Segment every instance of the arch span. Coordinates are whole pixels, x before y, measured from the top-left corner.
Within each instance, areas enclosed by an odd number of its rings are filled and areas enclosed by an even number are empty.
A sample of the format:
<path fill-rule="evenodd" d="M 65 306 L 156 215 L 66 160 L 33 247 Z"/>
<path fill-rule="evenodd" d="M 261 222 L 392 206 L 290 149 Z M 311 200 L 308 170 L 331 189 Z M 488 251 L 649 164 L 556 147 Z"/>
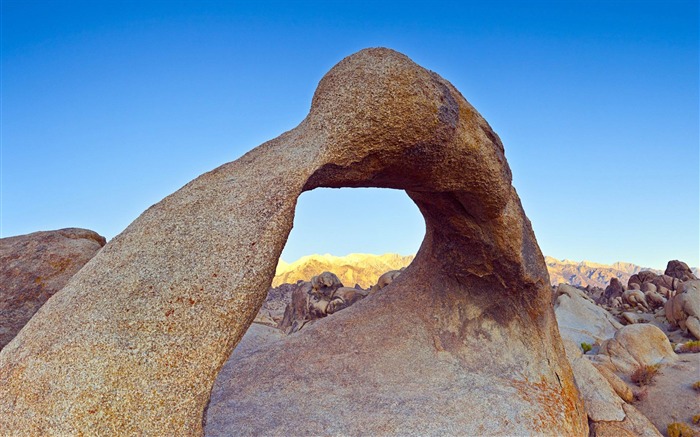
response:
<path fill-rule="evenodd" d="M 586 434 L 586 420 L 557 331 L 544 261 L 513 186 L 502 144 L 485 121 L 451 84 L 396 52 L 383 48 L 363 50 L 339 62 L 319 83 L 309 115 L 298 127 L 193 181 L 146 211 L 109 244 L 51 299 L 0 354 L 0 428 L 37 433 L 88 433 L 201 434 L 202 416 L 216 374 L 253 319 L 273 278 L 275 266 L 292 226 L 296 200 L 301 192 L 319 187 L 380 187 L 404 189 L 415 202 L 426 219 L 427 233 L 416 258 L 391 291 L 410 307 L 424 305 L 415 335 L 426 340 L 415 347 L 429 347 L 452 360 L 454 371 L 479 375 L 482 383 L 498 388 L 466 401 L 477 417 L 460 429 L 494 433 Z M 480 414 L 499 410 L 512 419 L 502 423 Z"/>

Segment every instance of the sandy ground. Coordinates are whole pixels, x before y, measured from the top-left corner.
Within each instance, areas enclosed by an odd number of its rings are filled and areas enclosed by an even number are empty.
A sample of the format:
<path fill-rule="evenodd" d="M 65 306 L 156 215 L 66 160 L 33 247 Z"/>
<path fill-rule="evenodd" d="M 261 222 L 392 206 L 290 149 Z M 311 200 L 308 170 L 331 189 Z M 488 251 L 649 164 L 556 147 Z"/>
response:
<path fill-rule="evenodd" d="M 692 384 L 700 379 L 700 352 L 691 354 L 679 354 L 679 359 L 675 364 L 661 368 L 652 385 L 647 386 L 647 398 L 633 403 L 659 430 L 663 435 L 667 436 L 666 430 L 669 423 L 676 422 L 683 422 L 689 425 L 700 435 L 700 426 L 692 424 L 691 417 L 700 414 L 700 392 L 693 389 Z M 636 393 L 639 389 L 636 385 L 631 385 Z"/>

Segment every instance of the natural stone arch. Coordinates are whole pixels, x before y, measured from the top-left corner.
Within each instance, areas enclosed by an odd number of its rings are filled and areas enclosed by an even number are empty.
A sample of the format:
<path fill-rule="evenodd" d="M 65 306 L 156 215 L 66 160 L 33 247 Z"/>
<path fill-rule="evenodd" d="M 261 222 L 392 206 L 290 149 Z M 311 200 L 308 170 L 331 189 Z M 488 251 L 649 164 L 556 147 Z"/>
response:
<path fill-rule="evenodd" d="M 393 287 L 432 308 L 422 325 L 437 351 L 450 355 L 460 367 L 512 390 L 473 401 L 477 410 L 506 402 L 519 418 L 517 424 L 497 425 L 484 416 L 472 429 L 487 432 L 534 432 L 579 435 L 587 433 L 585 417 L 561 343 L 553 313 L 545 263 L 513 186 L 501 143 L 486 122 L 449 82 L 389 49 L 368 49 L 344 59 L 321 80 L 306 119 L 296 128 L 193 181 L 149 209 L 114 239 L 48 302 L 0 354 L 0 430 L 44 434 L 89 433 L 201 434 L 202 416 L 216 374 L 253 319 L 273 278 L 275 266 L 292 226 L 295 204 L 300 192 L 318 187 L 380 187 L 405 189 L 426 219 L 426 235 L 415 260 Z M 503 393 L 515 393 L 516 399 L 503 399 Z M 478 354 L 472 349 L 478 340 Z"/>

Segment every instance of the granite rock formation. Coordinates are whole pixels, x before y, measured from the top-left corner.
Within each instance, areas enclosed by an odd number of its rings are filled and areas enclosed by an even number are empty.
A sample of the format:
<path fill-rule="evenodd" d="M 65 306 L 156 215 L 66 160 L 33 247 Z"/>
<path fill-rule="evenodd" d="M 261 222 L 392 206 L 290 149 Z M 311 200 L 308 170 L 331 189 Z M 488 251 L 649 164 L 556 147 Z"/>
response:
<path fill-rule="evenodd" d="M 657 327 L 650 324 L 634 324 L 625 326 L 618 330 L 613 338 L 605 341 L 601 346 L 599 352 L 594 358 L 597 363 L 607 366 L 611 371 L 629 375 L 639 366 L 673 363 L 677 358 L 666 335 Z"/>
<path fill-rule="evenodd" d="M 686 263 L 678 260 L 672 260 L 668 262 L 667 267 L 664 274 L 674 278 L 678 279 L 683 282 L 698 279 Z"/>
<path fill-rule="evenodd" d="M 696 339 L 700 340 L 700 280 L 692 280 L 684 282 L 680 288 L 679 293 L 669 299 L 664 306 L 667 320 L 674 326 L 679 326 L 681 330 L 690 332 Z"/>
<path fill-rule="evenodd" d="M 195 435 L 203 433 L 203 416 L 215 376 L 254 318 L 264 299 L 291 227 L 298 195 L 318 187 L 381 187 L 407 190 L 426 220 L 426 236 L 413 263 L 388 287 L 330 318 L 325 318 L 285 343 L 298 347 L 280 348 L 276 341 L 254 354 L 266 362 L 292 363 L 294 372 L 276 372 L 241 360 L 231 383 L 246 375 L 264 382 L 239 409 L 237 432 L 314 434 L 319 433 L 352 434 L 542 434 L 588 435 L 586 417 L 557 328 L 545 262 L 513 186 L 501 142 L 486 122 L 450 83 L 392 50 L 368 48 L 339 62 L 319 83 L 309 115 L 298 127 L 193 181 L 149 209 L 108 244 L 47 303 L 0 353 L 0 434 L 12 430 L 25 434 L 100 434 Z M 352 332 L 348 323 L 360 316 L 366 321 L 360 336 Z M 362 397 L 363 404 L 348 405 L 349 393 Z M 319 340 L 325 349 L 304 347 Z M 441 411 L 427 417 L 417 412 Z"/>
<path fill-rule="evenodd" d="M 608 304 L 614 301 L 615 298 L 622 296 L 625 290 L 620 282 L 617 278 L 611 278 L 609 285 L 605 289 L 604 293 L 602 295 L 601 302 L 608 303 Z"/>
<path fill-rule="evenodd" d="M 106 243 L 105 238 L 90 230 L 73 228 L 39 232 L 0 239 L 0 350 L 8 343 L 31 318 L 48 299 L 65 286 L 69 279 L 89 261 Z"/>
<path fill-rule="evenodd" d="M 560 332 L 563 339 L 572 341 L 575 345 L 579 345 L 584 342 L 591 345 L 600 344 L 604 341 L 613 337 L 617 331 L 622 326 L 612 315 L 596 304 L 581 290 L 567 284 L 560 284 L 557 288 L 554 306 Z"/>
<path fill-rule="evenodd" d="M 390 270 L 398 270 L 409 265 L 415 259 L 413 255 L 404 256 L 397 254 L 390 253 L 379 255 L 354 253 L 345 256 L 321 255 L 311 255 L 305 256 L 291 263 L 280 262 L 273 283 L 274 288 L 284 283 L 295 283 L 301 280 L 307 281 L 312 277 L 326 271 L 332 272 L 337 275 L 341 282 L 347 286 L 359 285 L 362 289 L 368 289 L 376 283 L 379 276 Z"/>

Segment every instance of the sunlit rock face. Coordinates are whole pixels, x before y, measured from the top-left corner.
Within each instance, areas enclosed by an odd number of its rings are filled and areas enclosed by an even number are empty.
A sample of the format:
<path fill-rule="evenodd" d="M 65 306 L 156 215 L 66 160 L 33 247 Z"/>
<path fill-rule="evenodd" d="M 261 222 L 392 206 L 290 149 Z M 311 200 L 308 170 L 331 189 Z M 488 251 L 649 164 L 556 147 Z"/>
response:
<path fill-rule="evenodd" d="M 299 334 L 293 347 L 264 349 L 257 360 L 239 362 L 234 379 L 256 378 L 260 382 L 232 424 L 237 433 L 284 434 L 506 434 L 587 435 L 586 416 L 565 357 L 550 301 L 549 280 L 542 255 L 513 186 L 501 142 L 486 122 L 449 82 L 389 49 L 367 49 L 342 60 L 320 81 L 308 117 L 295 129 L 198 178 L 148 210 L 111 242 L 59 292 L 55 295 L 0 354 L 0 434 L 13 429 L 27 434 L 110 433 L 158 435 L 202 434 L 205 409 L 216 374 L 250 324 L 264 299 L 292 225 L 297 196 L 318 187 L 383 187 L 407 190 L 426 220 L 426 236 L 413 262 L 389 287 Z M 292 371 L 282 374 L 265 363 L 292 362 Z M 368 321 L 361 328 L 351 323 L 356 316 Z M 312 338 L 327 346 L 311 349 Z"/>

